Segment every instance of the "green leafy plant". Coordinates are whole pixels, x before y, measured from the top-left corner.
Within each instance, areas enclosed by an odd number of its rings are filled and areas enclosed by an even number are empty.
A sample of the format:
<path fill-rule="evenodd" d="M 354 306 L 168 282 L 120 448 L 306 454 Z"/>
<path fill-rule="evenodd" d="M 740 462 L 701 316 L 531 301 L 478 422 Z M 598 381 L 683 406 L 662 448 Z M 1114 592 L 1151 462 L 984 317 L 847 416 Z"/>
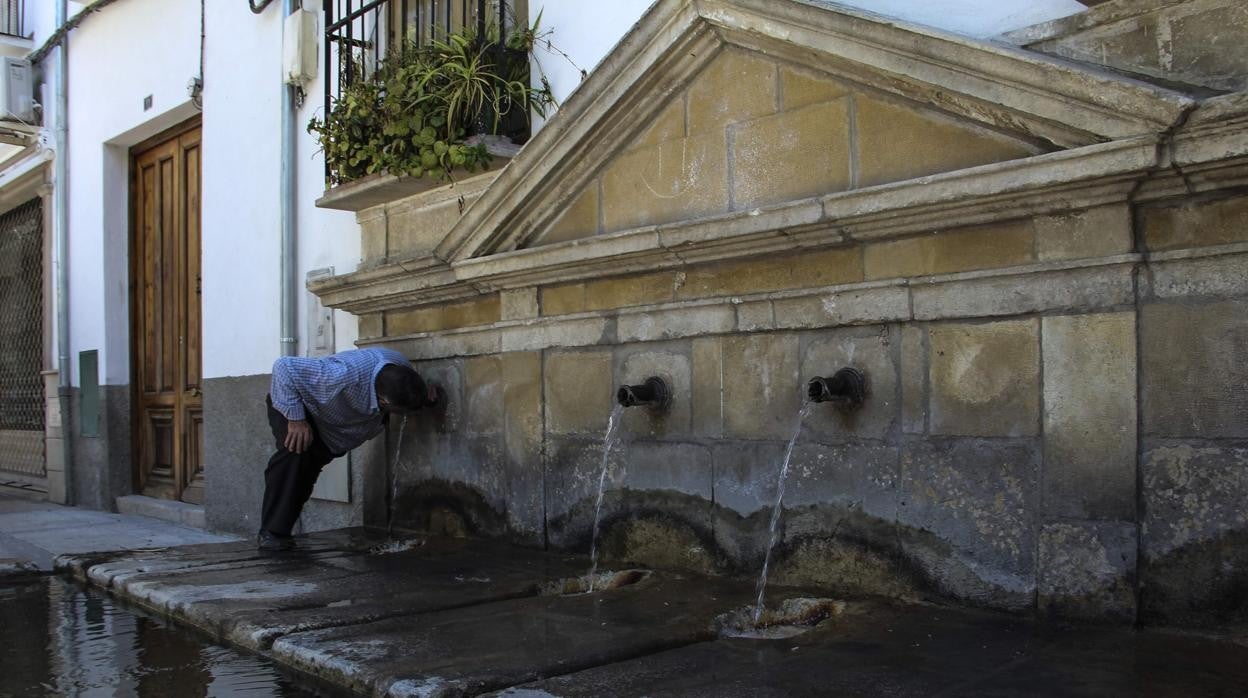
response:
<path fill-rule="evenodd" d="M 450 180 L 453 170 L 475 171 L 488 165 L 491 157 L 482 143 L 469 143 L 470 137 L 507 131 L 526 134 L 529 110 L 544 114 L 551 101 L 548 89 L 531 87 L 528 82 L 528 47 L 513 46 L 515 35 L 532 35 L 533 28 L 514 32 L 512 40 L 500 41 L 496 27 L 479 37 L 469 29 L 419 47 L 410 42 L 387 56 L 367 77 L 353 81 L 342 92 L 326 116 L 310 120 L 307 131 L 316 135 L 330 169 L 330 185 L 377 173 Z M 363 65 L 355 73 L 364 75 Z"/>

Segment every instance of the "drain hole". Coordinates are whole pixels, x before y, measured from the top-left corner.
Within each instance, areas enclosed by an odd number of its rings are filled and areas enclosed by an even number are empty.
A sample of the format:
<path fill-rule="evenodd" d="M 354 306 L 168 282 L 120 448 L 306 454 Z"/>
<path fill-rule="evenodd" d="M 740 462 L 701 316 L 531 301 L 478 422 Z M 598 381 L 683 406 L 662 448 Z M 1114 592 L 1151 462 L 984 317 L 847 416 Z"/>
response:
<path fill-rule="evenodd" d="M 721 615 L 715 619 L 714 628 L 721 637 L 758 639 L 780 639 L 792 637 L 808 631 L 824 621 L 844 612 L 845 602 L 823 598 L 796 598 L 786 600 L 777 608 L 766 608 L 756 625 L 753 620 L 754 606 L 746 606 Z"/>
<path fill-rule="evenodd" d="M 408 551 L 425 545 L 426 541 L 420 538 L 393 540 L 375 545 L 368 550 L 368 554 L 373 555 L 385 555 Z"/>
<path fill-rule="evenodd" d="M 594 574 L 560 579 L 545 583 L 540 589 L 540 595 L 545 596 L 570 595 L 588 593 L 591 589 L 595 592 L 619 588 L 635 584 L 649 577 L 652 573 L 647 570 L 630 569 L 619 571 L 605 571 Z"/>

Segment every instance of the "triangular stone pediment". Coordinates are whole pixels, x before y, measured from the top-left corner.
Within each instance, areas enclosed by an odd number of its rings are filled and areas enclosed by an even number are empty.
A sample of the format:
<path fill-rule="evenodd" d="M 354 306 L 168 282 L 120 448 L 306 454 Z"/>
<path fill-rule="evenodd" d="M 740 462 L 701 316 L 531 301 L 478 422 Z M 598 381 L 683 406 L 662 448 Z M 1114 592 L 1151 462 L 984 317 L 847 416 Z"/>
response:
<path fill-rule="evenodd" d="M 1039 154 L 1051 149 L 1034 141 L 987 128 L 975 121 L 926 108 L 914 102 L 852 84 L 751 50 L 727 46 L 651 119 L 636 140 L 604 163 L 599 174 L 570 199 L 570 206 L 546 229 L 520 245 L 528 247 L 765 206 Z"/>
<path fill-rule="evenodd" d="M 435 253 L 449 263 L 582 238 L 755 209 L 1130 137 L 1164 132 L 1178 122 L 1193 100 L 1162 88 L 1015 49 L 908 25 L 826 3 L 797 0 L 659 0 L 461 219 Z"/>

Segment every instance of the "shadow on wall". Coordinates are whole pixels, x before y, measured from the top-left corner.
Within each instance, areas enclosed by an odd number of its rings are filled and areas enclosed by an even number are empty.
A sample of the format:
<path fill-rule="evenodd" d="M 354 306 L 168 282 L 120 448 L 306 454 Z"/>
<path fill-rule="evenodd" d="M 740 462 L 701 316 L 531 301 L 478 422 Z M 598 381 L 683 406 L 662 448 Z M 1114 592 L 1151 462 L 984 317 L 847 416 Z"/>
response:
<path fill-rule="evenodd" d="M 427 480 L 414 484 L 404 483 L 399 490 L 394 505 L 394 527 L 452 537 L 510 538 L 506 512 L 499 512 L 489 505 L 481 493 L 464 484 L 442 480 Z"/>
<path fill-rule="evenodd" d="M 775 552 L 772 580 L 781 585 L 817 588 L 832 594 L 849 597 L 882 596 L 911 600 L 952 600 L 984 607 L 1024 609 L 1034 604 L 1034 590 L 998 584 L 933 533 L 872 516 L 848 506 L 815 505 L 786 509 L 782 524 L 785 532 Z M 605 562 L 752 579 L 761 566 L 768 537 L 768 509 L 744 516 L 696 496 L 667 491 L 610 490 L 604 497 L 600 547 Z M 482 494 L 463 484 L 430 480 L 404 484 L 396 502 L 395 525 L 399 528 L 458 537 L 498 537 L 521 541 L 526 537 L 507 530 L 507 514 L 490 508 Z M 565 514 L 547 522 L 550 546 L 561 550 L 588 553 L 595 502 L 591 496 L 578 502 Z"/>
<path fill-rule="evenodd" d="M 1182 625 L 1248 625 L 1248 530 L 1233 530 L 1209 540 L 1190 543 L 1154 559 L 1145 556 L 1140 564 L 1141 586 L 1141 620 L 1146 622 Z M 1201 584 L 1194 584 L 1192 580 L 1201 580 Z"/>

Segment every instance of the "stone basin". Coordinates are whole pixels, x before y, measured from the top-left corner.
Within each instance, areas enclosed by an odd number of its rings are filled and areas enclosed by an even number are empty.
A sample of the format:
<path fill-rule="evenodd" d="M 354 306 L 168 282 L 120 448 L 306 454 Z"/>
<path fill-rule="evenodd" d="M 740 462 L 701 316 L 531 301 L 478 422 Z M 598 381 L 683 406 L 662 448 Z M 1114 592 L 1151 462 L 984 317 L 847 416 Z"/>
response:
<path fill-rule="evenodd" d="M 588 558 L 484 541 L 421 536 L 389 537 L 382 531 L 358 528 L 302 536 L 294 553 L 260 555 L 248 544 L 214 544 L 153 551 L 62 558 L 60 567 L 115 594 L 351 693 L 398 696 L 504 695 L 509 696 L 750 696 L 783 695 L 915 696 L 946 695 L 994 696 L 1237 695 L 1248 682 L 1248 634 L 1221 640 L 1093 626 L 1057 626 L 1015 615 L 926 604 L 901 604 L 873 598 L 820 599 L 808 590 L 770 586 L 761 630 L 750 626 L 755 580 L 733 579 L 624 566 L 605 559 L 588 594 Z"/>

